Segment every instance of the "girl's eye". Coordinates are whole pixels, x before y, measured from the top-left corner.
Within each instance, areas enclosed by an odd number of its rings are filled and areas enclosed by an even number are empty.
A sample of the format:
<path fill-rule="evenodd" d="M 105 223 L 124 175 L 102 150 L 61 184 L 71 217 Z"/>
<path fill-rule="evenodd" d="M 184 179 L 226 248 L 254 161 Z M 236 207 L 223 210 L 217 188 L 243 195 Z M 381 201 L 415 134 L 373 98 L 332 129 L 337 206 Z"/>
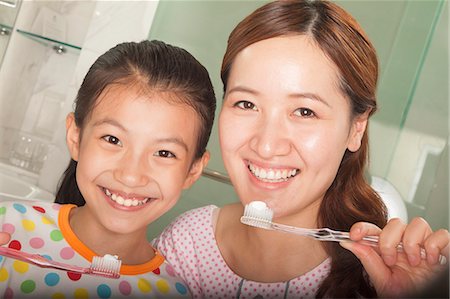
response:
<path fill-rule="evenodd" d="M 153 155 L 165 158 L 176 158 L 176 156 L 171 152 L 167 150 L 162 150 L 158 151 Z"/>
<path fill-rule="evenodd" d="M 116 137 L 111 135 L 105 135 L 107 136 L 103 136 L 102 139 L 103 139 L 107 142 L 111 144 L 117 145 L 121 146 L 122 144 L 120 140 Z"/>
<path fill-rule="evenodd" d="M 257 110 L 256 105 L 248 101 L 240 101 L 236 103 L 235 102 L 235 106 L 245 110 Z"/>
<path fill-rule="evenodd" d="M 307 108 L 299 108 L 293 113 L 297 116 L 303 117 L 306 118 L 310 118 L 315 116 L 315 113 L 311 110 Z"/>

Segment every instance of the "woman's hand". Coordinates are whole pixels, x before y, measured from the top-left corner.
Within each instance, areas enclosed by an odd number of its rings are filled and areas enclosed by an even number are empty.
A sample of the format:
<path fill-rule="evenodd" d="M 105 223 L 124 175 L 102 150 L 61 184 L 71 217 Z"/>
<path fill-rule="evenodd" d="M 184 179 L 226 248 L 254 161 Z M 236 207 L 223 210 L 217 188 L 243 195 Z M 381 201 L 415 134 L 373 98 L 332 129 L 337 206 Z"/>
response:
<path fill-rule="evenodd" d="M 0 245 L 4 245 L 8 243 L 11 237 L 9 233 L 4 232 L 0 232 Z"/>
<path fill-rule="evenodd" d="M 440 255 L 444 256 L 448 264 L 450 235 L 447 230 L 441 229 L 433 232 L 427 222 L 421 218 L 415 218 L 407 226 L 399 219 L 395 218 L 390 220 L 382 230 L 372 223 L 360 222 L 353 225 L 350 231 L 350 238 L 355 241 L 359 241 L 365 236 L 379 236 L 379 248 L 373 247 L 354 242 L 342 242 L 341 245 L 352 252 L 359 258 L 368 274 L 372 283 L 377 291 L 379 297 L 399 297 L 416 293 L 436 278 L 449 264 L 442 265 L 439 260 Z M 403 250 L 396 250 L 400 241 L 403 245 Z M 421 257 L 421 247 L 425 250 L 426 256 Z"/>

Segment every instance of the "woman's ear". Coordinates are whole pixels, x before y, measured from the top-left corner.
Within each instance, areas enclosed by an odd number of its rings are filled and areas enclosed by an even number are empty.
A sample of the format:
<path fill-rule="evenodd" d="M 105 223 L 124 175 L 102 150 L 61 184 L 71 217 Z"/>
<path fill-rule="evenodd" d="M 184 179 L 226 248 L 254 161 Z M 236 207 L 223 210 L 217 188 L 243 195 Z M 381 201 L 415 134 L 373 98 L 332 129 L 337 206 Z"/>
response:
<path fill-rule="evenodd" d="M 352 123 L 352 126 L 347 147 L 349 151 L 354 152 L 355 152 L 360 148 L 362 139 L 367 128 L 367 124 L 370 111 L 366 111 L 366 112 L 362 114 L 355 117 Z"/>
<path fill-rule="evenodd" d="M 208 163 L 210 159 L 210 153 L 206 150 L 202 157 L 196 160 L 191 167 L 187 176 L 185 182 L 183 186 L 183 189 L 187 189 L 191 187 L 200 177 L 202 174 L 203 170 L 206 166 Z"/>
<path fill-rule="evenodd" d="M 77 126 L 75 120 L 74 113 L 69 113 L 66 118 L 66 143 L 68 147 L 71 157 L 73 160 L 78 161 L 80 139 L 80 130 Z"/>

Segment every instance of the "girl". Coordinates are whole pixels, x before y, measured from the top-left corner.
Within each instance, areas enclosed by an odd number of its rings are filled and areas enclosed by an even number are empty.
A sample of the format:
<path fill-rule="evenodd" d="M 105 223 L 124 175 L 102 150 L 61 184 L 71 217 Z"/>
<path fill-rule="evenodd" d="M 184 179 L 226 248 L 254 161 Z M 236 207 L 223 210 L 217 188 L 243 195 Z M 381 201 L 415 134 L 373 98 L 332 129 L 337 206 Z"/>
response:
<path fill-rule="evenodd" d="M 213 123 L 215 107 L 215 95 L 206 69 L 185 50 L 157 41 L 145 41 L 138 43 L 122 43 L 100 56 L 87 73 L 77 95 L 75 112 L 68 115 L 66 121 L 68 147 L 72 158 L 57 195 L 57 203 L 74 202 L 80 207 L 70 204 L 51 204 L 40 202 L 0 202 L 0 221 L 4 230 L 13 236 L 8 246 L 28 252 L 34 252 L 65 263 L 88 267 L 94 255 L 115 254 L 122 260 L 121 278 L 117 280 L 40 268 L 2 256 L 0 263 L 0 295 L 9 298 L 30 296 L 51 298 L 84 297 L 115 298 L 125 296 L 168 297 L 189 296 L 188 290 L 164 259 L 146 240 L 147 226 L 171 208 L 177 201 L 182 190 L 192 185 L 200 175 L 209 158 L 206 147 Z"/>
<path fill-rule="evenodd" d="M 433 233 L 424 219 L 415 219 L 407 226 L 395 219 L 386 224 L 386 210 L 380 198 L 370 187 L 364 177 L 368 152 L 367 121 L 376 109 L 376 89 L 378 73 L 378 65 L 375 49 L 361 28 L 349 14 L 332 2 L 288 0 L 268 3 L 240 22 L 230 35 L 221 71 L 225 94 L 219 120 L 219 135 L 224 164 L 241 202 L 220 208 L 208 206 L 185 213 L 165 230 L 155 244 L 174 266 L 177 273 L 185 279 L 196 298 L 294 298 L 317 297 L 346 298 L 381 296 L 403 296 L 430 280 L 431 275 L 443 268 L 437 262 L 440 253 L 448 255 L 449 234 L 444 229 Z M 328 227 L 351 232 L 352 239 L 357 241 L 366 235 L 380 235 L 380 252 L 358 243 L 343 243 L 321 242 L 303 237 L 246 226 L 239 222 L 245 204 L 255 200 L 262 200 L 273 210 L 275 222 L 306 228 Z M 420 259 L 420 246 L 427 251 L 427 260 Z M 405 252 L 397 254 L 396 247 L 402 240 Z"/>

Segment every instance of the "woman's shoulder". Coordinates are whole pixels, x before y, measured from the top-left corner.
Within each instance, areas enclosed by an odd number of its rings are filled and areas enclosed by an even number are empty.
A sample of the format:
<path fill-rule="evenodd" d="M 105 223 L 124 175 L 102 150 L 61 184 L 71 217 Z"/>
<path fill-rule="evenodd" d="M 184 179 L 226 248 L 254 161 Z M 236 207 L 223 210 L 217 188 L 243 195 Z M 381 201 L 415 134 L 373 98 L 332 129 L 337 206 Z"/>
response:
<path fill-rule="evenodd" d="M 215 211 L 219 209 L 216 205 L 212 205 L 205 206 L 189 210 L 176 217 L 167 228 L 171 230 L 178 230 L 182 229 L 183 231 L 196 230 L 210 226 L 212 222 L 212 218 Z"/>

